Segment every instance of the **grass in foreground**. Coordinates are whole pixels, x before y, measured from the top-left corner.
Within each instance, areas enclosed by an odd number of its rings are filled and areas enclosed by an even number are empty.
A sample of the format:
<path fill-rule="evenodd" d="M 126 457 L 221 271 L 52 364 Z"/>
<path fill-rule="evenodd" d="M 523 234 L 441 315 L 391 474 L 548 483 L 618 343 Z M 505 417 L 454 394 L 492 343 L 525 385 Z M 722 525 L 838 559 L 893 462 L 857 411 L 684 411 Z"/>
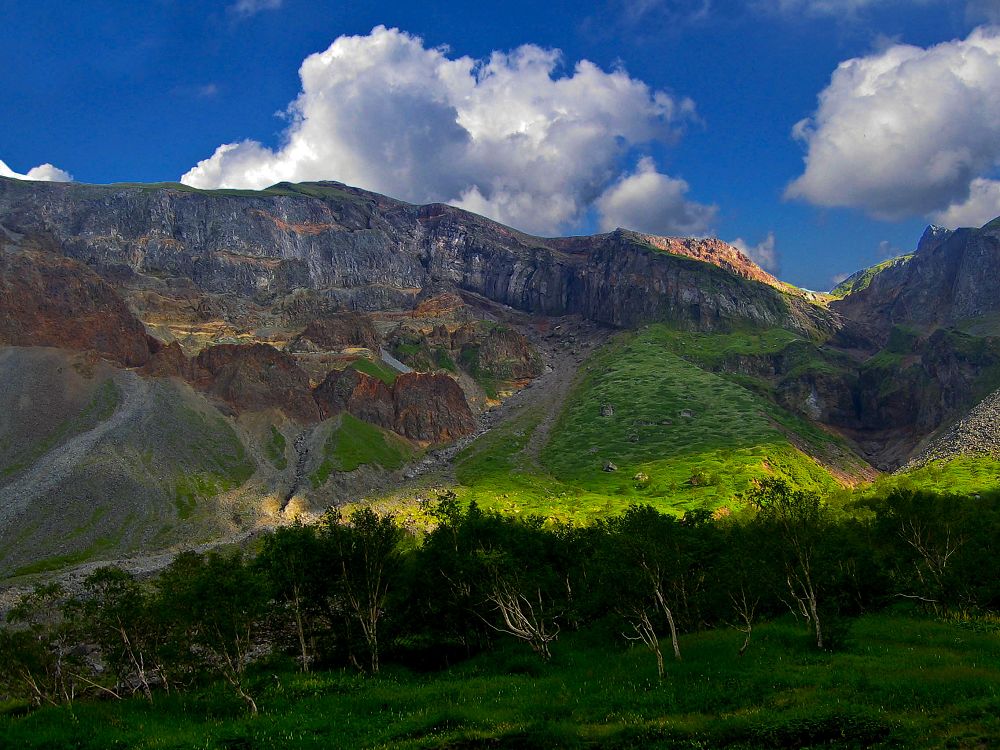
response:
<path fill-rule="evenodd" d="M 711 631 L 683 637 L 684 661 L 669 664 L 667 680 L 658 683 L 650 653 L 638 647 L 623 651 L 613 634 L 566 635 L 555 647 L 553 664 L 543 665 L 525 647 L 511 643 L 440 673 L 417 673 L 395 666 L 375 679 L 344 671 L 307 675 L 262 668 L 255 681 L 262 714 L 251 719 L 223 684 L 179 696 L 157 696 L 154 706 L 138 700 L 79 703 L 71 708 L 44 709 L 23 717 L 0 716 L 0 747 L 21 748 L 431 748 L 986 748 L 1000 741 L 1000 648 L 997 632 L 979 632 L 958 625 L 882 614 L 855 621 L 844 651 L 831 654 L 811 650 L 804 630 L 789 620 L 760 626 L 745 657 L 735 655 L 743 636 L 730 631 Z"/>

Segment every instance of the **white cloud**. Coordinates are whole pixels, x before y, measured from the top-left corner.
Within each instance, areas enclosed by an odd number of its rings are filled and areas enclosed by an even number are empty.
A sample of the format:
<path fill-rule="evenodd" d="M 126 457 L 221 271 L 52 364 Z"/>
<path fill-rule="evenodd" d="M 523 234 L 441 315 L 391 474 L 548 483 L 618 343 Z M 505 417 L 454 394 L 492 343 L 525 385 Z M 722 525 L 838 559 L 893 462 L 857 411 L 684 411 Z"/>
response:
<path fill-rule="evenodd" d="M 604 71 L 585 59 L 561 75 L 561 52 L 526 44 L 508 53 L 494 52 L 488 59 L 450 58 L 445 48 L 427 48 L 419 37 L 380 26 L 367 35 L 339 37 L 327 50 L 308 56 L 300 68 L 302 91 L 287 111 L 291 121 L 280 146 L 272 149 L 254 140 L 224 144 L 180 178 L 191 186 L 261 188 L 282 181 L 334 179 L 415 202 L 450 202 L 529 231 L 551 234 L 574 224 L 620 175 L 628 155 L 652 142 L 671 142 L 678 136 L 678 127 L 694 115 L 693 102 L 651 89 L 622 70 Z"/>
<path fill-rule="evenodd" d="M 737 248 L 763 269 L 773 274 L 777 274 L 780 270 L 780 256 L 777 250 L 774 232 L 770 231 L 764 239 L 755 245 L 750 245 L 740 237 L 729 243 Z"/>
<path fill-rule="evenodd" d="M 953 203 L 944 210 L 933 213 L 931 217 L 934 223 L 947 228 L 970 227 L 979 227 L 995 218 L 1000 217 L 1000 181 L 983 178 L 977 178 L 972 181 L 968 197 L 964 200 Z"/>
<path fill-rule="evenodd" d="M 879 8 L 894 8 L 902 12 L 907 12 L 915 6 L 928 6 L 955 2 L 955 0 L 755 0 L 751 7 L 758 11 L 791 18 L 829 19 L 851 22 L 862 20 L 871 12 Z M 970 7 L 978 2 L 987 3 L 994 3 L 998 0 L 969 0 Z"/>
<path fill-rule="evenodd" d="M 50 163 L 46 163 L 32 168 L 25 174 L 16 173 L 8 167 L 6 163 L 0 160 L 0 176 L 4 177 L 27 180 L 62 182 L 68 182 L 73 180 L 72 175 L 65 171 L 56 167 Z"/>
<path fill-rule="evenodd" d="M 282 8 L 283 0 L 239 0 L 228 7 L 229 12 L 237 16 L 245 18 L 253 16 L 261 12 L 269 10 L 276 10 Z"/>
<path fill-rule="evenodd" d="M 785 197 L 803 199 L 820 206 L 857 206 L 880 218 L 893 219 L 915 214 L 930 214 L 967 199 L 974 179 L 990 172 L 1000 161 L 1000 52 L 1000 29 L 978 28 L 965 39 L 950 41 L 925 49 L 899 43 L 865 57 L 848 60 L 838 66 L 828 87 L 820 93 L 817 113 L 796 125 L 792 134 L 806 145 L 805 172 L 788 186 Z"/>
<path fill-rule="evenodd" d="M 643 157 L 634 172 L 623 176 L 600 195 L 595 202 L 601 230 L 608 231 L 620 227 L 657 235 L 702 235 L 706 233 L 717 215 L 717 207 L 689 201 L 685 198 L 690 186 L 683 180 L 672 178 L 659 172 L 651 158 Z"/>

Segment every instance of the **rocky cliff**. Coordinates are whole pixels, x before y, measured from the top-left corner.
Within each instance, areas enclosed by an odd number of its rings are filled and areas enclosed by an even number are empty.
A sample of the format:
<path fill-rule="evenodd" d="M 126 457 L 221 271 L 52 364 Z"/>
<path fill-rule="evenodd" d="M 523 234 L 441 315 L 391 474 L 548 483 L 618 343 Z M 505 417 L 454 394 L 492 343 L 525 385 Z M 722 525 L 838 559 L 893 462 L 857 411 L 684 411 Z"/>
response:
<path fill-rule="evenodd" d="M 747 324 L 784 327 L 810 334 L 833 326 L 830 316 L 798 295 L 787 293 L 736 249 L 716 240 L 672 240 L 623 231 L 583 238 L 546 239 L 529 236 L 473 214 L 444 205 L 414 206 L 335 183 L 280 184 L 263 191 L 199 191 L 177 185 L 88 185 L 27 182 L 0 178 L 0 225 L 26 235 L 45 238 L 69 257 L 82 261 L 107 277 L 127 280 L 186 278 L 208 293 L 235 293 L 267 302 L 298 288 L 312 288 L 342 307 L 372 310 L 411 308 L 431 291 L 466 290 L 523 311 L 552 315 L 575 313 L 599 323 L 627 327 L 665 318 L 692 328 L 712 330 Z"/>
<path fill-rule="evenodd" d="M 150 359 L 150 345 L 143 325 L 129 310 L 114 289 L 90 269 L 74 260 L 46 252 L 34 251 L 0 251 L 0 345 L 56 347 L 79 351 L 93 351 L 121 365 L 139 367 Z"/>

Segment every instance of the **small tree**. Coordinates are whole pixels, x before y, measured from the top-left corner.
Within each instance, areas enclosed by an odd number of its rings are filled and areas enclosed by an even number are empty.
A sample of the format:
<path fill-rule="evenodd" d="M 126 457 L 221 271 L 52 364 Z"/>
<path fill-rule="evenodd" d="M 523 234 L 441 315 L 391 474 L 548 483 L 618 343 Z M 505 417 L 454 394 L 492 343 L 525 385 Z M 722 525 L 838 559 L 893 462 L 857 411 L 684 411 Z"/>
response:
<path fill-rule="evenodd" d="M 339 513 L 327 513 L 322 524 L 325 543 L 328 549 L 331 571 L 337 582 L 336 592 L 343 601 L 348 618 L 360 628 L 369 656 L 369 668 L 372 673 L 379 672 L 380 642 L 380 627 L 385 617 L 389 592 L 396 579 L 400 566 L 399 548 L 404 533 L 391 515 L 381 516 L 369 508 L 363 508 L 351 514 L 348 524 L 343 523 Z"/>
<path fill-rule="evenodd" d="M 100 647 L 105 661 L 117 678 L 116 690 L 125 687 L 134 693 L 141 690 L 149 702 L 153 699 L 150 679 L 157 676 L 163 679 L 157 662 L 155 633 L 156 627 L 150 616 L 147 594 L 132 575 L 118 568 L 102 566 L 83 580 L 86 597 L 81 608 L 88 637 Z"/>
<path fill-rule="evenodd" d="M 314 638 L 315 626 L 329 592 L 329 576 L 324 567 L 323 550 L 314 528 L 296 522 L 293 526 L 279 529 L 265 538 L 257 562 L 268 582 L 270 595 L 282 614 L 287 613 L 294 629 L 303 672 L 308 672 L 314 657 Z"/>
<path fill-rule="evenodd" d="M 251 712 L 257 714 L 257 704 L 245 687 L 245 674 L 258 640 L 259 630 L 266 616 L 267 591 L 265 582 L 256 570 L 246 564 L 240 555 L 226 557 L 216 553 L 203 556 L 185 551 L 158 578 L 158 612 L 170 625 L 169 639 L 175 647 L 172 666 L 180 671 L 203 669 L 214 671 L 229 682 Z"/>
<path fill-rule="evenodd" d="M 81 675 L 82 667 L 73 652 L 78 641 L 72 619 L 62 616 L 66 608 L 64 590 L 57 584 L 44 584 L 22 596 L 8 614 L 7 620 L 12 626 L 0 630 L 0 679 L 13 694 L 23 695 L 35 705 L 70 703 L 76 698 L 78 684 L 91 682 Z"/>
<path fill-rule="evenodd" d="M 820 556 L 823 537 L 829 526 L 829 519 L 817 495 L 794 489 L 782 479 L 768 478 L 761 481 L 754 490 L 741 498 L 757 511 L 754 523 L 758 542 L 771 542 L 764 555 L 779 566 L 788 592 L 795 605 L 789 604 L 792 611 L 803 616 L 814 634 L 817 648 L 824 649 L 824 631 L 820 613 L 821 581 L 825 574 Z"/>

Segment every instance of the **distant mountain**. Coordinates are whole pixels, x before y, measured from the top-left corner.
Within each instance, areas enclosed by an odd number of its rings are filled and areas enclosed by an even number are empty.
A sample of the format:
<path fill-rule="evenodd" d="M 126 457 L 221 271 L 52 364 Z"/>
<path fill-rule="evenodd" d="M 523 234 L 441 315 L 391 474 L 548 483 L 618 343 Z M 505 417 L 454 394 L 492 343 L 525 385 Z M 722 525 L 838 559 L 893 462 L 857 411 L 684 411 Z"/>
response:
<path fill-rule="evenodd" d="M 952 231 L 929 226 L 912 255 L 890 261 L 863 272 L 864 283 L 854 283 L 842 299 L 832 303 L 831 308 L 848 318 L 871 326 L 880 341 L 884 341 L 895 324 L 915 325 L 923 329 L 960 324 L 965 321 L 1000 313 L 1000 221 L 993 221 L 978 229 L 969 228 Z"/>

